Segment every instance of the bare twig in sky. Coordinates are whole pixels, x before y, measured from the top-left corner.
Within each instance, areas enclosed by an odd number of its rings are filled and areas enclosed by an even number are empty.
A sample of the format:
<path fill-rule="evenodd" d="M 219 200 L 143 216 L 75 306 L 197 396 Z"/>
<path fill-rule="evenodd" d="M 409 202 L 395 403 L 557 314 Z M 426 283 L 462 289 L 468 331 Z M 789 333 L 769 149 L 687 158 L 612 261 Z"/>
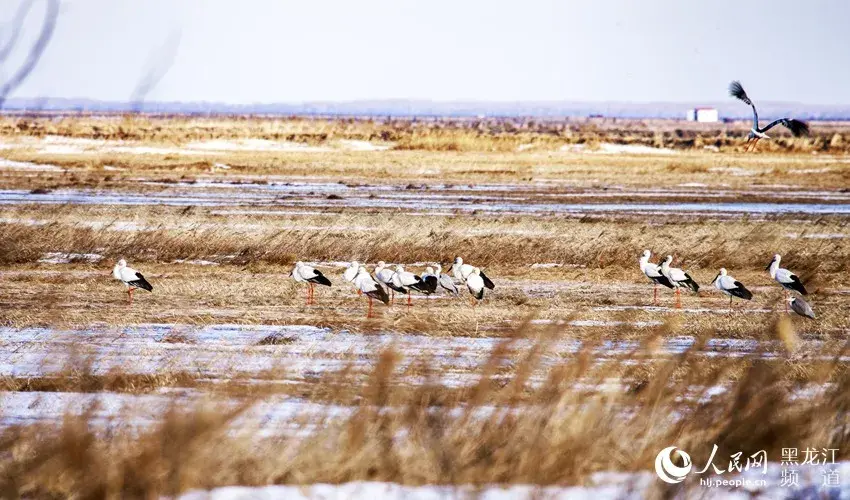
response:
<path fill-rule="evenodd" d="M 33 4 L 33 0 L 27 0 L 21 2 L 14 18 L 3 30 L 2 37 L 5 39 L 0 42 L 4 44 L 0 48 L 0 65 L 6 60 L 11 53 L 20 35 L 25 19 Z"/>
<path fill-rule="evenodd" d="M 30 49 L 25 61 L 0 87 L 0 110 L 6 102 L 7 97 L 27 79 L 39 61 L 52 36 L 59 13 L 60 4 L 59 0 L 46 0 L 46 8 L 44 20 L 39 36 Z M 11 45 L 15 44 L 18 34 L 14 33 L 12 42 L 9 47 L 4 47 L 4 50 L 12 50 Z M 20 29 L 20 25 L 16 28 Z"/>
<path fill-rule="evenodd" d="M 131 98 L 131 110 L 136 113 L 140 112 L 143 104 L 147 96 L 159 83 L 171 68 L 174 62 L 179 44 L 180 44 L 181 33 L 179 29 L 174 29 L 162 45 L 152 53 L 148 63 L 148 67 L 146 72 L 135 88 Z"/>

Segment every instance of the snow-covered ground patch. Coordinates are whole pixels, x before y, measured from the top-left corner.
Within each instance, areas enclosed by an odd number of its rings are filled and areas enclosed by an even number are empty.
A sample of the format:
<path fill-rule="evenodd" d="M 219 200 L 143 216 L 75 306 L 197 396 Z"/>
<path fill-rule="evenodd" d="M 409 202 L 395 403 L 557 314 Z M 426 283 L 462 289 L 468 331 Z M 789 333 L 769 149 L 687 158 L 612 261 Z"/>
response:
<path fill-rule="evenodd" d="M 91 253 L 72 253 L 50 252 L 43 255 L 41 259 L 37 262 L 43 263 L 56 264 L 66 264 L 74 262 L 83 262 L 96 263 L 103 259 L 102 255 Z"/>
<path fill-rule="evenodd" d="M 190 151 L 216 152 L 235 151 L 278 152 L 324 152 L 331 151 L 330 148 L 289 141 L 274 141 L 263 139 L 245 139 L 229 140 L 215 139 L 217 140 L 198 141 L 189 143 L 185 146 L 185 150 Z"/>
<path fill-rule="evenodd" d="M 642 145 L 626 144 L 601 143 L 596 147 L 590 147 L 584 144 L 565 145 L 560 148 L 561 151 L 585 153 L 606 154 L 627 154 L 650 155 L 676 155 L 677 151 L 667 148 L 659 148 Z"/>
<path fill-rule="evenodd" d="M 177 259 L 172 262 L 178 264 L 184 264 L 206 266 L 216 266 L 220 263 L 207 260 L 199 259 Z"/>
<path fill-rule="evenodd" d="M 64 171 L 64 169 L 58 166 L 54 165 L 33 163 L 33 162 L 16 161 L 3 158 L 0 158 L 0 169 L 35 171 Z"/>
<path fill-rule="evenodd" d="M 367 141 L 357 140 L 342 139 L 336 142 L 342 149 L 350 151 L 383 151 L 391 149 L 394 145 L 390 144 L 378 144 Z"/>
<path fill-rule="evenodd" d="M 277 485 L 254 487 L 229 486 L 206 491 L 194 490 L 179 496 L 180 500 L 327 499 L 371 500 L 376 499 L 407 500 L 442 500 L 450 498 L 475 498 L 485 500 L 527 500 L 540 499 L 589 500 L 650 498 L 661 495 L 665 485 L 652 471 L 628 473 L 611 471 L 591 474 L 585 485 L 577 486 L 545 486 L 525 484 L 472 486 L 438 485 L 426 485 L 414 486 L 380 482 L 355 482 L 335 484 Z M 676 489 L 667 489 L 668 494 L 663 497 L 675 500 L 691 498 L 743 500 L 793 498 L 848 498 L 850 494 L 850 462 L 839 462 L 828 466 L 814 465 L 793 467 L 797 474 L 795 484 L 786 484 L 785 468 L 777 462 L 769 462 L 764 473 L 759 469 L 750 469 L 741 473 L 709 476 L 715 480 L 724 480 L 723 484 L 712 486 L 701 485 L 695 477 L 690 477 Z"/>
<path fill-rule="evenodd" d="M 760 174 L 764 172 L 737 167 L 726 166 L 724 167 L 712 167 L 708 169 L 709 172 L 714 173 L 724 174 L 734 176 L 754 176 Z"/>

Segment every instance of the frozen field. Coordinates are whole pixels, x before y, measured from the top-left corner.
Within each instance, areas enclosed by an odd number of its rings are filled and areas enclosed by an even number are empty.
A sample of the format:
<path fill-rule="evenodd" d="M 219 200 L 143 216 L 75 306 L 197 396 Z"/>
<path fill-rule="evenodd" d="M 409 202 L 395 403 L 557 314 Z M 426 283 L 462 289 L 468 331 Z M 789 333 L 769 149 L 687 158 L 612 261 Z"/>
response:
<path fill-rule="evenodd" d="M 520 144 L 507 151 L 407 151 L 396 141 L 346 137 L 308 141 L 228 136 L 159 142 L 47 135 L 0 139 L 0 457 L 0 470 L 25 471 L 21 484 L 72 484 L 60 492 L 107 491 L 121 477 L 123 492 L 167 491 L 186 499 L 217 498 L 714 498 L 841 497 L 848 494 L 847 365 L 850 360 L 849 193 L 842 183 L 847 158 L 839 155 L 746 155 L 725 151 L 686 151 L 635 144 Z M 497 284 L 476 305 L 462 282 L 459 296 L 413 294 L 410 309 L 401 293 L 366 319 L 366 302 L 341 276 L 348 262 L 403 264 L 418 275 L 437 263 L 447 270 L 456 255 L 482 268 Z M 673 444 L 691 452 L 694 463 L 704 464 L 713 443 L 724 457 L 764 449 L 770 462 L 768 475 L 725 474 L 741 483 L 706 489 L 693 473 L 680 485 L 666 485 L 654 471 L 657 453 Z M 838 449 L 834 468 L 841 479 L 836 487 L 823 485 L 824 467 L 802 470 L 794 488 L 782 487 L 781 449 L 791 446 Z M 679 308 L 670 289 L 654 290 L 636 263 L 645 247 L 656 262 L 669 253 L 701 286 L 699 293 L 684 293 Z M 763 269 L 776 252 L 806 283 L 817 320 L 784 314 L 783 291 Z M 123 257 L 152 283 L 154 292 L 136 291 L 132 307 L 110 270 Z M 317 288 L 315 304 L 305 304 L 306 289 L 288 276 L 296 260 L 322 270 L 333 286 Z M 746 285 L 754 299 L 730 303 L 711 283 L 721 266 Z M 146 477 L 169 486 L 149 489 Z"/>

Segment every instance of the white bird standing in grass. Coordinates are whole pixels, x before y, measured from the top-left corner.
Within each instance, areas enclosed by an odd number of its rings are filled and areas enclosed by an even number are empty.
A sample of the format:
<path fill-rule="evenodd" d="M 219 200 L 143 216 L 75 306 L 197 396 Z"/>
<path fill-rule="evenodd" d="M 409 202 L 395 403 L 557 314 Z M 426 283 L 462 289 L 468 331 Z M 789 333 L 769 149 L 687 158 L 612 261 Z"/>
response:
<path fill-rule="evenodd" d="M 404 293 L 406 292 L 403 288 L 395 286 L 392 281 L 395 272 L 388 268 L 387 267 L 384 261 L 379 261 L 375 269 L 374 274 L 377 281 L 390 289 L 390 304 L 394 303 L 394 296 L 395 292 Z"/>
<path fill-rule="evenodd" d="M 660 284 L 671 289 L 675 288 L 668 278 L 661 273 L 661 268 L 659 265 L 649 262 L 651 254 L 650 250 L 644 250 L 642 257 L 639 260 L 641 270 L 654 284 L 654 306 L 658 303 L 657 297 L 658 285 Z"/>
<path fill-rule="evenodd" d="M 314 302 L 314 285 L 319 284 L 330 287 L 331 283 L 320 271 L 299 261 L 300 262 L 296 262 L 295 268 L 291 271 L 290 275 L 297 283 L 308 283 L 306 304 L 308 305 Z"/>
<path fill-rule="evenodd" d="M 802 282 L 795 274 L 788 270 L 780 267 L 781 258 L 779 254 L 775 254 L 772 260 L 766 269 L 774 280 L 782 286 L 785 292 L 785 299 L 788 300 L 788 290 L 796 291 L 804 296 L 808 294 Z M 788 311 L 788 302 L 786 302 L 786 314 Z"/>
<path fill-rule="evenodd" d="M 466 282 L 468 276 L 472 274 L 474 269 L 478 269 L 478 273 L 483 281 L 486 288 L 493 290 L 495 287 L 494 283 L 479 269 L 468 264 L 464 264 L 462 257 L 456 257 L 451 269 L 456 279 L 461 282 Z"/>
<path fill-rule="evenodd" d="M 478 268 L 472 268 L 472 271 L 466 276 L 465 282 L 470 293 L 474 298 L 473 305 L 484 298 L 485 283 Z"/>
<path fill-rule="evenodd" d="M 787 298 L 786 301 L 790 306 L 790 309 L 797 314 L 810 319 L 816 319 L 815 314 L 810 305 L 810 304 L 800 297 L 796 297 L 792 298 Z"/>
<path fill-rule="evenodd" d="M 442 267 L 440 264 L 436 264 L 436 270 L 435 275 L 438 276 L 438 280 L 439 286 L 454 296 L 457 297 L 459 293 L 458 289 L 453 280 L 449 275 L 442 273 Z"/>
<path fill-rule="evenodd" d="M 353 283 L 360 293 L 366 295 L 368 299 L 367 319 L 372 317 L 372 303 L 374 297 L 387 305 L 389 304 L 389 297 L 386 292 L 379 283 L 374 280 L 365 267 L 359 266 Z"/>
<path fill-rule="evenodd" d="M 355 280 L 360 267 L 360 264 L 356 261 L 352 261 L 347 267 L 343 274 L 343 278 L 348 282 L 352 284 L 357 290 L 359 296 L 362 292 L 357 287 Z"/>
<path fill-rule="evenodd" d="M 124 259 L 120 259 L 113 269 L 113 277 L 123 283 L 127 289 L 129 305 L 133 303 L 133 292 L 136 288 L 140 288 L 152 292 L 153 287 L 144 277 L 141 273 L 129 267 Z"/>
<path fill-rule="evenodd" d="M 752 300 L 752 294 L 744 285 L 727 274 L 727 270 L 725 268 L 721 268 L 718 274 L 713 281 L 714 286 L 723 293 L 729 296 L 730 300 L 729 306 L 731 312 L 733 296 L 746 300 Z"/>
<path fill-rule="evenodd" d="M 410 308 L 412 304 L 411 297 L 411 290 L 424 291 L 426 288 L 420 277 L 405 270 L 403 265 L 397 265 L 392 278 L 392 283 L 395 290 L 402 289 L 406 293 L 408 298 L 407 301 L 408 308 Z"/>
<path fill-rule="evenodd" d="M 699 289 L 699 285 L 684 271 L 682 269 L 670 267 L 673 259 L 669 254 L 661 266 L 661 273 L 674 285 L 676 292 L 676 307 L 681 309 L 680 292 L 680 288 L 687 288 L 697 293 Z"/>

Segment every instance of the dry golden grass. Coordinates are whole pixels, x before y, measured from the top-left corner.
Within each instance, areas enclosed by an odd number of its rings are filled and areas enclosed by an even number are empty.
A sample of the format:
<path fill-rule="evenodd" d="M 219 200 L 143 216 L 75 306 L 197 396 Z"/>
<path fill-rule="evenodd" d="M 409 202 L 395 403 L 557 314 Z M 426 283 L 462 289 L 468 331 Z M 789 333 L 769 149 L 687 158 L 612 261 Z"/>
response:
<path fill-rule="evenodd" d="M 235 117 L 189 117 L 123 116 L 91 117 L 80 115 L 55 119 L 51 117 L 4 117 L 0 122 L 0 135 L 41 137 L 49 135 L 83 138 L 130 141 L 146 141 L 177 144 L 205 139 L 261 139 L 319 144 L 342 139 L 394 143 L 399 150 L 461 151 L 515 151 L 521 144 L 530 149 L 568 144 L 584 144 L 594 147 L 602 142 L 680 149 L 702 150 L 707 147 L 728 150 L 742 150 L 741 142 L 750 128 L 750 121 L 712 124 L 696 124 L 674 120 L 604 120 L 594 119 L 538 120 L 523 118 L 409 120 L 335 119 Z M 813 123 L 811 137 L 794 138 L 785 130 L 778 130 L 773 141 L 763 141 L 759 146 L 763 151 L 847 153 L 850 146 L 846 126 L 841 123 Z"/>
<path fill-rule="evenodd" d="M 694 450 L 693 461 L 703 463 L 714 443 L 724 456 L 740 450 L 766 450 L 769 457 L 779 456 L 780 448 L 809 441 L 840 450 L 838 459 L 846 458 L 849 436 L 846 431 L 847 373 L 839 357 L 846 354 L 846 347 L 817 353 L 830 359 L 802 380 L 790 380 L 784 363 L 716 358 L 710 365 L 691 351 L 659 363 L 650 377 L 595 368 L 589 348 L 550 370 L 541 385 L 528 383 L 549 343 L 544 338 L 514 364 L 503 381 L 494 385 L 492 376 L 501 373 L 513 339 L 536 336 L 519 329 L 478 368 L 482 378 L 459 400 L 447 400 L 437 372 L 420 365 L 426 383 L 411 388 L 400 384 L 399 353 L 390 349 L 380 353 L 370 374 L 329 388 L 353 404 L 351 415 L 327 420 L 307 437 L 258 438 L 254 421 L 241 419 L 258 400 L 256 394 L 229 403 L 208 401 L 189 408 L 174 404 L 155 425 L 139 428 L 116 426 L 106 434 L 90 421 L 93 409 L 78 416 L 68 415 L 60 425 L 42 424 L 6 428 L 0 436 L 0 491 L 4 497 L 87 497 L 118 496 L 149 497 L 175 494 L 191 489 L 236 484 L 242 485 L 333 483 L 362 480 L 388 481 L 406 484 L 581 484 L 593 471 L 646 471 L 663 443 Z M 605 383 L 614 375 L 631 384 L 626 391 L 588 392 L 585 386 Z M 794 391 L 829 380 L 835 384 L 801 400 Z M 726 392 L 709 394 L 709 389 L 727 381 L 731 370 L 739 373 Z"/>
<path fill-rule="evenodd" d="M 217 214 L 219 206 L 21 205 L 0 207 L 0 324 L 9 334 L 0 345 L 15 360 L 46 356 L 36 373 L 0 373 L 0 392 L 37 395 L 167 397 L 171 406 L 151 424 L 139 426 L 128 414 L 115 416 L 106 430 L 96 402 L 84 412 L 68 411 L 63 421 L 7 426 L 0 430 L 0 497 L 153 497 L 224 485 L 298 484 L 374 480 L 414 484 L 583 484 L 596 471 L 647 471 L 659 449 L 673 444 L 689 450 L 697 464 L 718 443 L 722 454 L 763 449 L 775 460 L 781 447 L 805 444 L 848 450 L 846 336 L 850 323 L 846 277 L 850 253 L 846 215 L 727 216 L 604 214 L 573 217 L 558 213 L 498 215 L 468 212 L 412 217 L 417 208 L 322 206 L 323 197 L 305 214 Z M 186 185 L 199 194 L 220 188 L 192 184 L 205 181 L 259 184 L 307 180 L 362 185 L 402 187 L 391 192 L 441 196 L 428 185 L 502 183 L 523 186 L 530 205 L 560 196 L 577 202 L 835 202 L 848 182 L 846 127 L 816 123 L 811 139 L 780 135 L 755 154 L 741 155 L 743 123 L 707 127 L 674 122 L 485 120 L 424 122 L 282 119 L 121 117 L 44 119 L 0 118 L 6 159 L 61 165 L 66 171 L 2 170 L 2 188 L 28 190 L 33 201 L 62 189 L 153 195 Z M 376 319 L 364 319 L 366 304 L 341 277 L 341 267 L 321 266 L 335 286 L 317 290 L 317 305 L 303 306 L 305 289 L 286 277 L 294 261 L 449 262 L 457 255 L 485 269 L 498 287 L 474 308 L 465 289 L 460 298 L 416 299 L 413 308 L 377 306 Z M 192 326 L 221 325 L 315 325 L 342 337 L 404 336 L 408 345 L 326 353 L 293 334 L 265 333 L 247 344 L 216 346 L 193 333 Z M 636 266 L 643 248 L 653 249 L 655 260 L 669 253 L 704 287 L 698 295 L 683 295 L 683 311 L 675 310 L 668 290 L 661 292 L 662 308 L 650 308 L 652 287 Z M 806 282 L 818 321 L 784 317 L 780 290 L 763 269 L 775 252 Z M 283 400 L 328 405 L 328 415 L 300 414 L 287 421 L 305 434 L 262 436 L 262 423 L 249 418 L 256 405 Z M 229 151 L 187 155 L 184 148 L 193 141 L 261 139 L 309 144 L 314 151 Z M 154 294 L 138 292 L 132 308 L 110 271 L 115 260 L 124 257 L 154 284 Z M 728 300 L 708 284 L 722 266 L 754 292 L 754 299 L 727 312 Z M 454 340 L 472 345 L 486 338 L 502 339 L 493 350 L 437 356 L 427 343 Z M 42 150 L 45 136 L 104 140 L 82 153 Z M 122 329 L 155 322 L 179 325 L 160 338 L 128 341 Z M 675 148 L 675 154 L 605 154 L 610 143 Z M 55 264 L 39 261 L 50 252 L 101 255 L 102 261 Z M 724 344 L 705 347 L 712 338 L 754 340 L 755 352 L 724 352 Z M 386 151 L 346 151 L 340 140 L 362 140 L 392 148 Z M 692 337 L 697 345 L 683 354 L 670 354 L 663 347 L 678 336 Z M 14 337 L 24 327 L 43 327 L 52 334 L 28 343 Z M 604 351 L 610 341 L 635 341 L 639 347 L 626 353 Z M 286 366 L 293 359 L 309 366 L 338 361 L 343 368 L 303 370 Z M 494 186 L 488 196 L 511 199 L 513 187 Z M 194 258 L 215 262 L 215 267 L 176 263 Z M 267 368 L 252 368 L 251 359 L 274 358 Z M 561 344 L 582 341 L 578 353 Z M 161 148 L 141 155 L 134 146 Z M 238 208 L 275 211 L 275 205 Z M 652 493 L 665 498 L 676 492 L 659 489 Z M 778 198 L 766 193 L 783 184 Z"/>

